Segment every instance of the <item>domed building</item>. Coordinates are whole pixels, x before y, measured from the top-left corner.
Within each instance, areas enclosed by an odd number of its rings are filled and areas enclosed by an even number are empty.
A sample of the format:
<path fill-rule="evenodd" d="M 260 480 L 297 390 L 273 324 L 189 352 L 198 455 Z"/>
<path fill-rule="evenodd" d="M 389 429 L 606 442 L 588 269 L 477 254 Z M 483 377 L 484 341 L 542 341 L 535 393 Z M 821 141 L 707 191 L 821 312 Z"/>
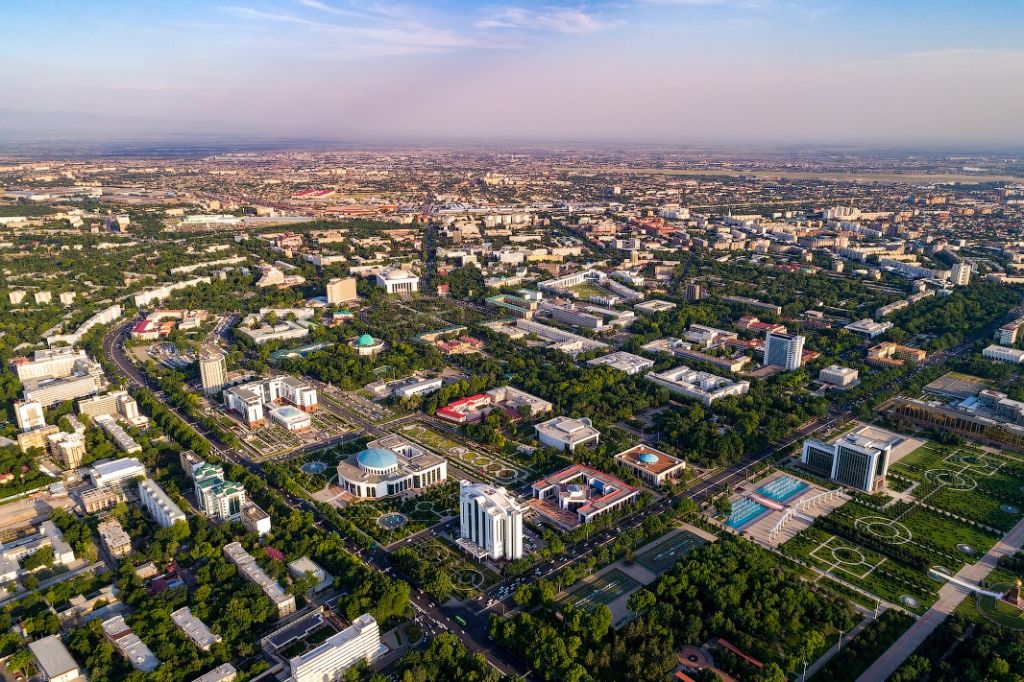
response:
<path fill-rule="evenodd" d="M 350 346 L 355 349 L 358 355 L 363 356 L 375 356 L 383 350 L 385 346 L 385 342 L 381 339 L 377 339 L 369 334 L 365 333 L 355 338 L 350 341 Z"/>
<path fill-rule="evenodd" d="M 392 435 L 369 443 L 366 449 L 340 462 L 337 467 L 339 486 L 356 498 L 378 498 L 397 495 L 439 484 L 447 479 L 447 460 L 424 449 L 397 435 Z"/>
<path fill-rule="evenodd" d="M 383 286 L 388 294 L 395 294 L 412 293 L 418 291 L 419 277 L 413 273 L 402 268 L 395 268 L 383 273 L 375 275 L 378 286 Z"/>
<path fill-rule="evenodd" d="M 670 479 L 678 476 L 686 467 L 685 461 L 646 445 L 638 445 L 615 455 L 616 460 L 631 471 L 649 485 L 656 486 L 661 486 Z"/>

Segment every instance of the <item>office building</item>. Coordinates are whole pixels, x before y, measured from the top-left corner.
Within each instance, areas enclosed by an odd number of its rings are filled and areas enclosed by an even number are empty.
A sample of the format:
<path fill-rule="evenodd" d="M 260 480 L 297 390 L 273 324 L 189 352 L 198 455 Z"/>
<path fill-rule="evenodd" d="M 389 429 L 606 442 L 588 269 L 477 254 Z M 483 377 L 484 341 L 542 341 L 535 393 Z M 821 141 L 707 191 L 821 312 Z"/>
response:
<path fill-rule="evenodd" d="M 76 373 L 76 368 L 80 371 L 91 370 L 93 364 L 84 350 L 69 347 L 35 350 L 31 360 L 26 357 L 15 358 L 11 362 L 12 368 L 23 382 L 29 379 L 42 379 L 66 377 Z"/>
<path fill-rule="evenodd" d="M 78 414 L 88 416 L 94 419 L 102 415 L 108 415 L 117 419 L 123 419 L 130 422 L 139 418 L 139 412 L 137 403 L 127 392 L 122 390 L 94 396 L 77 401 Z"/>
<path fill-rule="evenodd" d="M 460 485 L 460 546 L 479 558 L 486 556 L 494 560 L 512 560 L 521 558 L 524 554 L 523 541 L 523 520 L 524 510 L 504 488 L 461 480 Z"/>
<path fill-rule="evenodd" d="M 50 454 L 61 463 L 65 470 L 74 469 L 79 466 L 87 451 L 86 441 L 84 434 L 74 433 L 66 433 L 62 431 L 47 436 L 47 448 Z"/>
<path fill-rule="evenodd" d="M 47 682 L 73 682 L 82 676 L 81 670 L 59 636 L 52 635 L 30 642 L 28 646 L 37 662 L 39 671 Z"/>
<path fill-rule="evenodd" d="M 844 329 L 867 338 L 874 338 L 886 332 L 893 326 L 893 322 L 875 322 L 869 318 L 867 318 L 845 325 Z"/>
<path fill-rule="evenodd" d="M 903 366 L 907 361 L 920 362 L 926 359 L 927 355 L 926 351 L 890 342 L 884 342 L 868 349 L 866 360 L 867 364 L 882 368 Z"/>
<path fill-rule="evenodd" d="M 17 435 L 17 441 L 20 451 L 25 453 L 34 448 L 46 449 L 48 445 L 48 438 L 52 435 L 60 432 L 59 426 L 54 425 L 46 425 L 31 430 L 22 432 Z"/>
<path fill-rule="evenodd" d="M 207 626 L 198 618 L 193 615 L 189 607 L 185 606 L 171 613 L 170 618 L 201 651 L 209 651 L 212 646 L 221 641 L 222 637 L 211 632 Z"/>
<path fill-rule="evenodd" d="M 492 389 L 484 393 L 458 399 L 437 410 L 435 414 L 439 418 L 460 424 L 480 421 L 493 410 L 500 409 L 509 417 L 514 420 L 525 418 L 529 419 L 551 411 L 553 404 L 537 397 L 509 386 Z"/>
<path fill-rule="evenodd" d="M 649 485 L 659 487 L 682 474 L 686 466 L 685 461 L 646 445 L 637 445 L 615 455 L 615 460 L 631 471 L 639 478 Z"/>
<path fill-rule="evenodd" d="M 395 294 L 412 293 L 418 291 L 419 277 L 409 271 L 400 268 L 396 268 L 383 273 L 376 275 L 376 283 L 380 286 L 384 287 L 387 294 Z"/>
<path fill-rule="evenodd" d="M 168 527 L 177 522 L 187 523 L 186 516 L 179 506 L 175 504 L 157 483 L 147 478 L 139 482 L 138 489 L 139 498 L 141 503 L 155 521 L 162 527 Z"/>
<path fill-rule="evenodd" d="M 279 376 L 247 383 L 224 390 L 224 401 L 227 408 L 239 415 L 250 428 L 266 424 L 266 410 L 285 403 L 305 412 L 310 413 L 317 410 L 318 402 L 316 390 L 307 382 L 288 376 Z M 286 411 L 281 417 L 288 417 L 291 413 Z M 282 422 L 278 417 L 275 421 Z"/>
<path fill-rule="evenodd" d="M 353 276 L 345 278 L 335 278 L 328 281 L 326 285 L 326 294 L 328 305 L 341 304 L 358 300 L 356 280 Z"/>
<path fill-rule="evenodd" d="M 745 395 L 749 390 L 749 381 L 736 381 L 706 372 L 695 370 L 685 366 L 681 366 L 659 373 L 651 373 L 644 376 L 647 380 L 666 388 L 671 392 L 680 395 L 696 400 L 707 406 L 716 400 L 732 396 Z"/>
<path fill-rule="evenodd" d="M 953 265 L 951 272 L 951 281 L 956 286 L 967 286 L 970 282 L 972 271 L 971 264 L 964 261 L 960 261 Z"/>
<path fill-rule="evenodd" d="M 233 682 L 237 676 L 237 670 L 229 663 L 225 663 L 206 673 L 191 682 Z"/>
<path fill-rule="evenodd" d="M 213 395 L 221 391 L 227 383 L 226 356 L 219 348 L 210 344 L 204 344 L 199 348 L 198 359 L 200 371 L 201 383 L 204 394 Z"/>
<path fill-rule="evenodd" d="M 845 387 L 850 385 L 857 381 L 859 376 L 858 370 L 851 368 L 841 366 L 836 363 L 819 371 L 818 380 L 824 383 L 839 387 Z"/>
<path fill-rule="evenodd" d="M 296 580 L 302 578 L 308 574 L 313 576 L 316 582 L 310 591 L 314 593 L 320 592 L 330 587 L 333 583 L 333 576 L 313 561 L 307 557 L 304 556 L 289 563 L 287 567 L 290 576 Z"/>
<path fill-rule="evenodd" d="M 844 486 L 855 488 L 867 492 L 874 492 L 884 483 L 888 468 L 892 444 L 873 440 L 855 433 L 848 433 L 830 444 L 810 438 L 804 442 L 801 459 L 801 463 L 809 469 Z"/>
<path fill-rule="evenodd" d="M 1015 364 L 1021 364 L 1024 360 L 1024 350 L 998 345 L 990 345 L 982 351 L 983 357 L 997 361 Z"/>
<path fill-rule="evenodd" d="M 95 394 L 103 390 L 107 385 L 105 380 L 100 376 L 87 375 L 83 376 L 72 375 L 67 377 L 42 379 L 30 379 L 23 382 L 23 395 L 25 400 L 39 402 L 45 407 Z"/>
<path fill-rule="evenodd" d="M 634 354 L 623 351 L 617 351 L 607 355 L 587 361 L 587 366 L 597 366 L 602 365 L 611 367 L 624 372 L 629 375 L 633 375 L 649 369 L 655 365 L 654 361 Z"/>
<path fill-rule="evenodd" d="M 109 555 L 115 559 L 120 559 L 130 554 L 132 550 L 131 538 L 116 519 L 109 519 L 100 523 L 97 528 L 100 537 L 101 543 Z"/>
<path fill-rule="evenodd" d="M 103 414 L 96 417 L 94 421 L 114 443 L 119 449 L 127 454 L 132 454 L 141 452 L 142 448 L 117 422 L 114 418 L 107 414 Z"/>
<path fill-rule="evenodd" d="M 83 508 L 86 513 L 95 513 L 109 509 L 127 500 L 126 494 L 123 490 L 116 488 L 109 487 L 107 488 L 93 488 L 80 492 L 78 495 Z"/>
<path fill-rule="evenodd" d="M 257 505 L 251 501 L 247 501 L 242 508 L 240 518 L 242 524 L 248 532 L 252 532 L 261 537 L 271 531 L 272 527 L 271 519 L 267 513 Z"/>
<path fill-rule="evenodd" d="M 354 496 L 362 498 L 375 498 L 391 496 L 436 485 L 447 479 L 447 464 L 446 460 L 399 436 L 393 435 L 368 443 L 366 449 L 340 462 L 337 467 L 339 486 Z"/>
<path fill-rule="evenodd" d="M 766 336 L 766 341 L 764 355 L 764 366 L 778 366 L 790 371 L 801 368 L 805 336 L 769 332 Z"/>
<path fill-rule="evenodd" d="M 45 426 L 46 424 L 43 406 L 37 402 L 33 402 L 15 401 L 14 407 L 17 425 L 24 432 Z"/>
<path fill-rule="evenodd" d="M 151 672 L 160 665 L 160 661 L 140 638 L 135 635 L 122 616 L 118 615 L 106 620 L 101 624 L 105 636 L 122 654 L 136 671 Z"/>
<path fill-rule="evenodd" d="M 224 546 L 223 551 L 228 560 L 235 564 L 243 578 L 257 585 L 277 608 L 279 617 L 283 617 L 294 612 L 296 608 L 294 596 L 286 594 L 280 584 L 265 573 L 252 556 L 236 541 Z"/>
<path fill-rule="evenodd" d="M 145 467 L 137 458 L 122 458 L 116 460 L 101 462 L 95 464 L 87 470 L 87 475 L 95 488 L 115 487 L 123 488 L 136 478 L 143 478 L 147 475 Z"/>
<path fill-rule="evenodd" d="M 602 514 L 610 512 L 634 500 L 639 494 L 639 490 L 610 475 L 587 466 L 577 464 L 532 483 L 533 500 L 530 507 L 555 523 L 565 528 L 572 528 L 582 523 L 588 523 Z"/>
<path fill-rule="evenodd" d="M 195 485 L 195 497 L 200 507 L 207 516 L 219 521 L 239 519 L 243 507 L 247 500 L 246 493 L 242 484 L 224 479 L 223 467 L 217 464 L 204 463 L 193 471 L 193 477 Z"/>
<path fill-rule="evenodd" d="M 344 672 L 360 661 L 371 662 L 382 650 L 379 629 L 376 621 L 370 614 L 365 614 L 354 620 L 351 626 L 333 635 L 317 647 L 290 660 L 289 665 L 291 676 L 288 682 L 322 682 L 341 679 Z"/>
<path fill-rule="evenodd" d="M 573 451 L 578 447 L 599 443 L 600 433 L 593 425 L 589 418 L 576 419 L 564 416 L 559 416 L 534 426 L 537 437 L 542 444 L 563 451 Z"/>

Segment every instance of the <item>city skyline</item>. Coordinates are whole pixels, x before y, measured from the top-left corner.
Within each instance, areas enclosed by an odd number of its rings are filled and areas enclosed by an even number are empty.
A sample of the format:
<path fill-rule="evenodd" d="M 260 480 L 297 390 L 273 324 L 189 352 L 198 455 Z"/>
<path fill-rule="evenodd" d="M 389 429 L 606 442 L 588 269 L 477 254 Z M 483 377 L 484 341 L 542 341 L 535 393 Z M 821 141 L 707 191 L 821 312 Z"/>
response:
<path fill-rule="evenodd" d="M 0 30 L 0 59 L 7 67 L 0 78 L 0 132 L 9 140 L 190 138 L 205 135 L 339 141 L 442 139 L 695 143 L 825 143 L 963 145 L 1018 145 L 1023 141 L 1017 124 L 1024 116 L 1024 92 L 1010 85 L 1024 78 L 1024 53 L 1016 39 L 1024 22 L 1024 4 L 1014 1 L 984 3 L 778 2 L 771 0 L 641 0 L 634 2 L 526 2 L 482 5 L 453 1 L 408 5 L 337 0 L 298 0 L 277 3 L 239 0 L 123 4 L 97 1 L 86 6 L 59 0 L 11 7 Z"/>

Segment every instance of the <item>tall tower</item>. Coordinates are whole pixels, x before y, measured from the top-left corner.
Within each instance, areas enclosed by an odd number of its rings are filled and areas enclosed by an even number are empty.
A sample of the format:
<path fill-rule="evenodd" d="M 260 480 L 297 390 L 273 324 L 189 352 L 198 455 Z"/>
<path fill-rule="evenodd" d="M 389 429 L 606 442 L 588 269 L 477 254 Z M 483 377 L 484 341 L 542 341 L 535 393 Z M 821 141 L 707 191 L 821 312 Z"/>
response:
<path fill-rule="evenodd" d="M 216 393 L 223 389 L 227 382 L 227 376 L 225 355 L 215 346 L 206 343 L 199 350 L 199 360 L 201 381 L 204 394 L 211 395 Z"/>
<path fill-rule="evenodd" d="M 805 337 L 801 336 L 772 332 L 767 332 L 764 356 L 764 365 L 773 365 L 780 366 L 787 370 L 795 370 L 802 366 L 802 356 Z"/>

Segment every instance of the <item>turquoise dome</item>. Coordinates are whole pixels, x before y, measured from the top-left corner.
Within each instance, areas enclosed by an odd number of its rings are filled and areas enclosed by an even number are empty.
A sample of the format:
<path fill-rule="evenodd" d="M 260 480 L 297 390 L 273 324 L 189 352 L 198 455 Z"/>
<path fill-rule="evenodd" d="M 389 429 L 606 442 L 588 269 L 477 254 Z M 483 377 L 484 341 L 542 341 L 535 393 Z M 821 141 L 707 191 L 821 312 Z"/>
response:
<path fill-rule="evenodd" d="M 356 458 L 359 465 L 364 468 L 380 470 L 388 470 L 398 465 L 398 459 L 396 454 L 390 451 L 379 448 L 369 448 L 360 452 Z"/>
<path fill-rule="evenodd" d="M 639 461 L 644 464 L 653 464 L 657 463 L 659 459 L 658 456 L 652 453 L 644 453 L 639 456 Z"/>
<path fill-rule="evenodd" d="M 364 334 L 359 337 L 357 341 L 357 345 L 361 347 L 368 347 L 372 346 L 376 344 L 376 340 L 372 336 L 368 334 Z"/>

